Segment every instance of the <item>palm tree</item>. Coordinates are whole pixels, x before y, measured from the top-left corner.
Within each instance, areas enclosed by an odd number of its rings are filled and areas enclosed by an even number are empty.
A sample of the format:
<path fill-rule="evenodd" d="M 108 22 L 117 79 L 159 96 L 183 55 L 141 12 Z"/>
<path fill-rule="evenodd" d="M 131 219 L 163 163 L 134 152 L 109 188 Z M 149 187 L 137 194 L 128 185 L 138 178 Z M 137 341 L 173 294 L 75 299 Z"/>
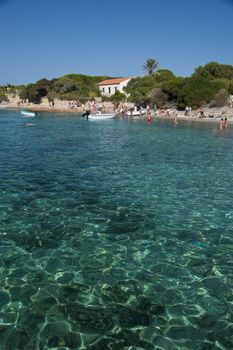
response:
<path fill-rule="evenodd" d="M 152 58 L 148 58 L 145 63 L 144 63 L 142 67 L 143 67 L 143 71 L 144 69 L 148 74 L 148 75 L 152 76 L 150 75 L 158 74 L 158 72 L 157 72 L 159 64 L 157 60 Z"/>

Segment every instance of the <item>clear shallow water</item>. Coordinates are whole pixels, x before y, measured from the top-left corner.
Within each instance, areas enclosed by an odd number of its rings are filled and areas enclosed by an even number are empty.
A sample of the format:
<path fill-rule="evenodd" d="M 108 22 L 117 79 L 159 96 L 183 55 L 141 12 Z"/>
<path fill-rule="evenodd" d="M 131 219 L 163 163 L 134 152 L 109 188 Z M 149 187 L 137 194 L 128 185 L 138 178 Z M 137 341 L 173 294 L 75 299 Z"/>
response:
<path fill-rule="evenodd" d="M 216 133 L 214 124 L 201 124 L 181 123 L 174 128 L 170 122 L 123 121 L 119 119 L 104 121 L 87 121 L 71 115 L 64 117 L 44 113 L 37 119 L 20 118 L 16 111 L 0 111 L 0 287 L 0 348 L 4 350 L 21 349 L 32 350 L 63 349 L 135 349 L 233 349 L 233 208 L 232 204 L 233 168 L 233 132 L 231 128 L 220 134 Z M 24 123 L 34 123 L 35 127 L 26 127 Z"/>

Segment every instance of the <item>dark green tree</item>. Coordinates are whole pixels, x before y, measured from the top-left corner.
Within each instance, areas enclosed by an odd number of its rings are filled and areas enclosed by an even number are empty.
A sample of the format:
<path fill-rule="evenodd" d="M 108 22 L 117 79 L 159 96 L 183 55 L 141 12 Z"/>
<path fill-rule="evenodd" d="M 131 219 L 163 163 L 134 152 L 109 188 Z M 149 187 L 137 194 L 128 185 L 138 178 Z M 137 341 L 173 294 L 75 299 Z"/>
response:
<path fill-rule="evenodd" d="M 121 91 L 117 91 L 110 97 L 110 101 L 115 102 L 121 102 L 126 100 L 126 96 L 125 94 L 120 92 Z"/>
<path fill-rule="evenodd" d="M 216 62 L 209 62 L 209 63 L 203 66 L 200 66 L 195 69 L 194 75 L 197 75 L 202 76 L 208 79 L 214 79 L 225 78 L 231 80 L 233 80 L 233 67 L 232 65 L 228 65 L 220 64 Z"/>
<path fill-rule="evenodd" d="M 187 104 L 193 108 L 198 108 L 207 104 L 211 101 L 218 92 L 220 90 L 224 87 L 223 83 L 219 81 L 214 81 L 216 80 L 211 81 L 201 76 L 194 76 L 189 78 L 185 78 L 185 81 L 183 87 L 178 95 L 177 104 L 178 109 L 184 109 Z"/>

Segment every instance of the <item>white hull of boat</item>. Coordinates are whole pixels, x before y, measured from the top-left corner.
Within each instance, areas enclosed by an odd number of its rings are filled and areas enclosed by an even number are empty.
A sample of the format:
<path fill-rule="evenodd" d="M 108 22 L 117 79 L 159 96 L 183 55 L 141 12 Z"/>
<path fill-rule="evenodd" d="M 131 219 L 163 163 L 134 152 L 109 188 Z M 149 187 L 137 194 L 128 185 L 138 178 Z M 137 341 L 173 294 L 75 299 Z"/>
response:
<path fill-rule="evenodd" d="M 37 113 L 35 112 L 21 110 L 21 112 L 20 110 L 21 116 L 26 117 L 36 117 L 37 115 Z"/>
<path fill-rule="evenodd" d="M 131 117 L 137 116 L 141 116 L 147 113 L 147 111 L 145 110 L 140 111 L 136 111 L 132 110 L 134 111 L 127 111 L 127 116 L 133 116 Z"/>
<path fill-rule="evenodd" d="M 113 113 L 105 113 L 101 114 L 91 114 L 86 118 L 89 119 L 96 120 L 100 120 L 111 119 L 115 117 L 115 114 Z"/>

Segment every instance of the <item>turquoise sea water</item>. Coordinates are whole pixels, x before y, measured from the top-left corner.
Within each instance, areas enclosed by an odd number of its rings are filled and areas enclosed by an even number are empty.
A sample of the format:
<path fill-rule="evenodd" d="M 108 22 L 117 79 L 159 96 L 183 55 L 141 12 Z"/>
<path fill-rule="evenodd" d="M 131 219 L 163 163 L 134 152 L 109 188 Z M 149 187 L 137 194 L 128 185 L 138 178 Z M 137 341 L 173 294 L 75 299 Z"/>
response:
<path fill-rule="evenodd" d="M 88 121 L 74 115 L 43 114 L 33 119 L 19 117 L 18 112 L 0 110 L 0 334 L 0 350 L 93 349 L 97 350 L 114 349 L 130 350 L 153 349 L 233 349 L 233 203 L 232 198 L 233 176 L 233 131 L 231 127 L 219 134 L 212 123 L 198 123 L 180 122 L 175 128 L 170 121 L 137 121 L 117 119 L 105 121 Z M 32 122 L 35 126 L 24 126 Z"/>

